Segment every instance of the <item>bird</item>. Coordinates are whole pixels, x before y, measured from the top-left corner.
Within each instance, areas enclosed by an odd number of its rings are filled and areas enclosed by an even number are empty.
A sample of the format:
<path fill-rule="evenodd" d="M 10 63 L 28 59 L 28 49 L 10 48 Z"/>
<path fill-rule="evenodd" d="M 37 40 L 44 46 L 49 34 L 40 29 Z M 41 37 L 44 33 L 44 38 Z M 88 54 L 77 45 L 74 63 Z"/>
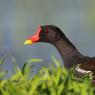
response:
<path fill-rule="evenodd" d="M 31 36 L 26 39 L 24 43 L 26 45 L 30 45 L 34 43 L 42 42 L 51 44 L 57 49 L 63 60 L 65 68 L 68 69 L 73 68 L 71 67 L 75 66 L 75 72 L 79 74 L 84 75 L 86 73 L 91 73 L 93 77 L 94 80 L 95 78 L 95 57 L 89 57 L 84 55 L 78 51 L 78 50 L 70 40 L 68 39 L 60 28 L 54 25 L 42 25 L 44 26 L 39 26 L 37 29 L 37 30 L 34 35 Z"/>

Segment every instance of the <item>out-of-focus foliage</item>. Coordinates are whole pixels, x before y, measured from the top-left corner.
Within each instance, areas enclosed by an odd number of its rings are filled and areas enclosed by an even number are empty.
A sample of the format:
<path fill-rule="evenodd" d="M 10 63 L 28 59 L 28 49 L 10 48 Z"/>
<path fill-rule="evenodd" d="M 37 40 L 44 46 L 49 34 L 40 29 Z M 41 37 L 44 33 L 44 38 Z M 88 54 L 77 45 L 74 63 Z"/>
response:
<path fill-rule="evenodd" d="M 64 68 L 59 65 L 59 61 L 52 57 L 53 61 L 53 64 L 50 65 L 50 69 L 49 67 L 42 67 L 37 74 L 32 77 L 32 78 L 28 76 L 34 72 L 31 72 L 32 68 L 33 68 L 32 63 L 35 62 L 39 62 L 43 60 L 39 59 L 32 59 L 28 61 L 23 65 L 22 69 L 21 71 L 17 65 L 15 65 L 15 67 L 16 73 L 8 79 L 1 80 L 0 83 L 0 95 L 94 95 L 95 88 L 92 85 L 90 80 L 88 76 L 86 76 L 82 79 L 80 79 L 80 81 L 75 79 L 74 72 L 73 72 L 74 70 L 72 69 L 68 71 Z M 30 64 L 31 62 L 31 66 Z M 31 67 L 31 71 L 30 69 Z M 2 77 L 1 75 L 0 77 Z M 14 61 L 14 58 L 13 59 Z"/>

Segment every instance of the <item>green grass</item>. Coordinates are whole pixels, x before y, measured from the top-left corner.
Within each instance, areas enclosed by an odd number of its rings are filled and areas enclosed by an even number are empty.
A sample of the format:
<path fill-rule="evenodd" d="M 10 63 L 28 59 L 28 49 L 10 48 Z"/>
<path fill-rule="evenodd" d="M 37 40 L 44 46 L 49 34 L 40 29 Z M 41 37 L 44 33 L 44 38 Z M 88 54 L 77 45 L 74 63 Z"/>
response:
<path fill-rule="evenodd" d="M 22 69 L 19 68 L 14 58 L 14 57 L 11 56 L 11 60 L 12 58 L 14 65 L 15 63 L 15 69 L 13 69 L 17 72 L 8 79 L 6 79 L 0 80 L 0 95 L 94 95 L 95 89 L 91 83 L 91 80 L 90 80 L 88 75 L 86 75 L 82 78 L 78 80 L 76 77 L 75 77 L 73 68 L 68 71 L 64 68 L 65 67 L 60 66 L 60 62 L 53 57 L 52 56 L 53 63 L 48 67 L 42 67 L 36 75 L 34 75 L 32 69 L 35 66 L 31 63 L 40 62 L 44 60 L 40 59 L 33 59 L 29 60 L 23 65 Z M 0 77 L 2 77 L 6 75 L 6 72 L 1 72 L 0 75 Z M 3 64 L 3 63 L 5 59 L 3 57 L 0 61 L 0 65 Z M 31 74 L 35 76 L 31 77 L 30 76 Z"/>

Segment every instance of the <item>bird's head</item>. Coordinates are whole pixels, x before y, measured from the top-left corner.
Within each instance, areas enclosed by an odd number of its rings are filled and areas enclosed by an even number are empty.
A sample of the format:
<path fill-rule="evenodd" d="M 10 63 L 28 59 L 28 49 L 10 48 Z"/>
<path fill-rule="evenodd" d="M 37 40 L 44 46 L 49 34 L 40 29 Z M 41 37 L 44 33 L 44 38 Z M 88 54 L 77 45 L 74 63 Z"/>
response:
<path fill-rule="evenodd" d="M 53 25 L 47 25 L 43 26 L 39 26 L 35 34 L 29 37 L 28 38 L 25 42 L 24 44 L 28 44 L 29 45 L 33 43 L 40 42 L 52 43 L 55 42 L 60 39 L 62 34 L 61 30 L 57 27 Z"/>

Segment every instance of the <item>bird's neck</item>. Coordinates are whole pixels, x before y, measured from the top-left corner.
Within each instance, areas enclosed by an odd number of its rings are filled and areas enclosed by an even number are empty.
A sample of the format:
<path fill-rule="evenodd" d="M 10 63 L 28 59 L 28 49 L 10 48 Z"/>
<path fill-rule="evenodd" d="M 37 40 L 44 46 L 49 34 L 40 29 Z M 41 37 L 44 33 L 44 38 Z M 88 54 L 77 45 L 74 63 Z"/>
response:
<path fill-rule="evenodd" d="M 75 66 L 78 62 L 77 61 L 81 60 L 78 58 L 83 58 L 84 56 L 78 52 L 78 51 L 72 43 L 68 40 L 64 41 L 65 40 L 61 39 L 53 43 L 53 44 L 57 49 L 61 55 L 62 59 L 63 57 L 64 66 L 67 68 L 73 67 L 74 64 Z"/>

